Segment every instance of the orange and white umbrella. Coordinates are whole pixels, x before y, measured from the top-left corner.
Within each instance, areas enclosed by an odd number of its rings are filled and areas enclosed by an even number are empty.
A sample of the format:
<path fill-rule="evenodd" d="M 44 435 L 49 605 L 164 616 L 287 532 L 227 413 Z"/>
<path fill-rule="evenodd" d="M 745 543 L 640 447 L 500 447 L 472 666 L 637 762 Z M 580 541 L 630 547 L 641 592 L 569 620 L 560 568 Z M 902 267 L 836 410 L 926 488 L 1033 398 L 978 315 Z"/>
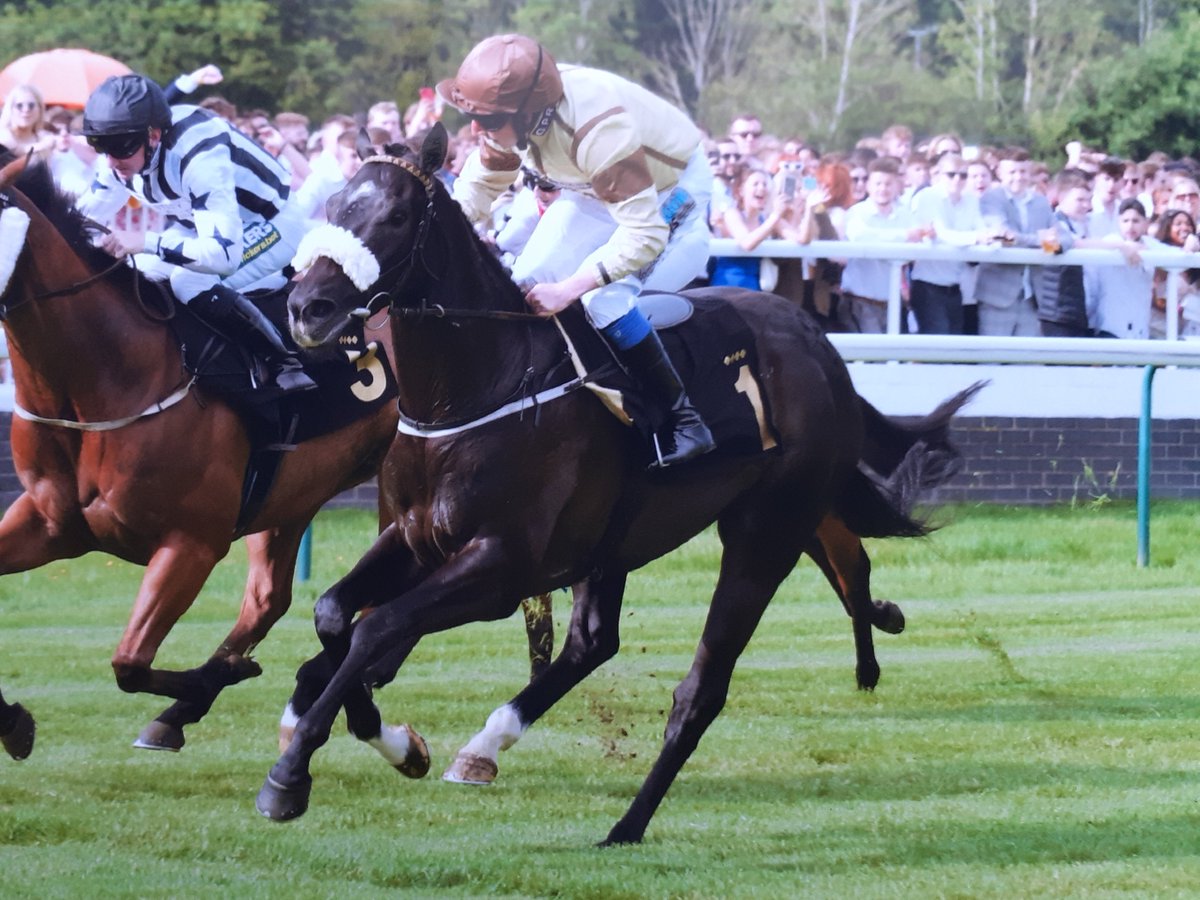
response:
<path fill-rule="evenodd" d="M 26 55 L 8 64 L 0 73 L 0 101 L 4 98 L 12 88 L 22 84 L 31 84 L 41 93 L 46 104 L 82 109 L 92 91 L 109 76 L 130 73 L 131 69 L 120 61 L 85 49 L 61 48 Z"/>

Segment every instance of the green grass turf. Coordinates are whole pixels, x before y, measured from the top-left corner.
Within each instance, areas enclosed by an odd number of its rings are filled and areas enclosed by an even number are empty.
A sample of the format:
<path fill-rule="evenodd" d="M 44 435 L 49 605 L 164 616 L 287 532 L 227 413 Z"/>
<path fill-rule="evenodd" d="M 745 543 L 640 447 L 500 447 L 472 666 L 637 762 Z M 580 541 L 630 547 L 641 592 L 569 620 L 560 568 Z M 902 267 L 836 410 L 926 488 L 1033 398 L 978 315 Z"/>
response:
<path fill-rule="evenodd" d="M 657 752 L 672 690 L 689 666 L 715 576 L 720 545 L 711 531 L 630 578 L 619 654 L 553 709 L 506 755 L 493 788 L 444 785 L 437 777 L 456 750 L 528 677 L 520 618 L 427 637 L 378 700 L 388 721 L 409 721 L 429 738 L 435 768 L 423 782 L 406 781 L 338 727 L 314 759 L 312 808 L 298 821 L 279 825 L 257 816 L 253 797 L 277 754 L 276 725 L 298 664 L 313 652 L 312 601 L 371 543 L 372 515 L 345 511 L 323 513 L 317 522 L 313 580 L 299 588 L 294 608 L 257 652 L 265 675 L 228 691 L 178 755 L 133 750 L 130 741 L 165 702 L 118 692 L 107 661 L 123 627 L 142 570 L 98 555 L 0 579 L 0 687 L 35 713 L 40 727 L 33 757 L 19 764 L 0 756 L 0 897 L 759 897 L 1193 897 L 1200 893 L 1200 769 L 1194 672 L 1199 625 L 1196 504 L 1155 505 L 1151 569 L 1136 569 L 1133 507 L 1114 504 L 1095 508 L 1014 509 L 959 506 L 936 513 L 945 528 L 925 540 L 871 542 L 876 596 L 898 601 L 909 619 L 904 635 L 876 637 L 884 678 L 873 695 L 855 691 L 850 623 L 813 565 L 804 562 L 782 587 L 738 667 L 726 707 L 673 787 L 641 846 L 600 850 L 593 846 L 625 810 Z M 199 664 L 224 635 L 236 613 L 245 566 L 238 546 L 164 645 L 158 663 L 172 669 Z M 561 639 L 570 598 L 559 592 L 554 615 Z"/>

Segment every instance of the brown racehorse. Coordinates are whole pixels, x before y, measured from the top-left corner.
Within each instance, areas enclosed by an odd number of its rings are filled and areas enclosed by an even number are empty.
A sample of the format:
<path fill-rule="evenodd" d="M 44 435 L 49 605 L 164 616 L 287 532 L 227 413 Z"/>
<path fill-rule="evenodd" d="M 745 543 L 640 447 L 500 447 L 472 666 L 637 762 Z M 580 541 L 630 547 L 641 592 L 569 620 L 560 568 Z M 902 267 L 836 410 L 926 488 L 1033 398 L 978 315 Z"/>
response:
<path fill-rule="evenodd" d="M 139 303 L 128 268 L 97 277 L 113 260 L 90 246 L 86 224 L 54 190 L 47 168 L 19 161 L 0 170 L 0 202 L 13 222 L 29 217 L 24 242 L 0 251 L 16 262 L 0 289 L 18 406 L 40 417 L 80 423 L 129 423 L 99 431 L 13 418 L 12 457 L 24 491 L 0 519 L 0 576 L 98 550 L 147 567 L 126 629 L 111 662 L 121 690 L 159 694 L 177 701 L 142 733 L 138 746 L 177 750 L 183 743 L 183 727 L 203 716 L 221 690 L 261 671 L 248 654 L 289 606 L 298 545 L 309 520 L 331 496 L 374 475 L 396 431 L 394 403 L 337 432 L 302 444 L 283 461 L 275 485 L 262 508 L 244 530 L 251 567 L 237 623 L 209 660 L 193 670 L 169 671 L 152 667 L 158 648 L 233 541 L 250 441 L 239 417 L 226 403 L 194 387 L 187 395 L 179 348 L 166 326 Z M 36 725 L 28 710 L 0 699 L 0 739 L 11 757 L 24 758 L 32 750 Z M 359 705 L 351 727 L 359 737 L 379 738 L 379 725 L 369 705 Z M 408 744 L 407 732 L 386 736 Z"/>
<path fill-rule="evenodd" d="M 779 450 L 740 458 L 714 454 L 684 466 L 651 473 L 643 470 L 636 438 L 592 397 L 576 392 L 539 402 L 537 414 L 499 416 L 504 410 L 525 409 L 530 382 L 560 361 L 564 347 L 553 325 L 526 317 L 523 297 L 433 175 L 446 156 L 445 130 L 435 126 L 418 156 L 390 153 L 369 159 L 338 199 L 325 232 L 315 236 L 312 269 L 289 300 L 293 334 L 304 347 L 332 342 L 355 311 L 391 302 L 403 414 L 434 432 L 397 438 L 380 475 L 395 520 L 351 572 L 317 601 L 317 635 L 337 672 L 298 722 L 291 744 L 272 768 L 257 799 L 259 812 L 281 821 L 304 813 L 311 793 L 310 763 L 349 693 L 391 680 L 421 636 L 469 622 L 509 616 L 522 598 L 571 584 L 575 603 L 565 647 L 546 672 L 489 717 L 487 727 L 468 744 L 446 775 L 450 780 L 486 782 L 496 775 L 496 756 L 592 670 L 616 653 L 621 605 L 628 573 L 681 544 L 715 521 L 724 547 L 721 569 L 693 667 L 675 694 L 662 752 L 628 812 L 611 830 L 605 843 L 640 842 L 656 807 L 724 702 L 733 667 L 776 589 L 831 516 L 854 538 L 924 534 L 926 529 L 907 514 L 908 500 L 891 489 L 924 483 L 930 448 L 911 435 L 888 484 L 865 471 L 867 417 L 842 360 L 808 315 L 779 298 L 733 289 L 687 292 L 700 302 L 732 305 L 753 333 L 760 365 L 748 376 L 768 402 Z M 965 392 L 942 407 L 953 412 L 970 394 Z M 416 308 L 433 314 L 406 318 Z"/>

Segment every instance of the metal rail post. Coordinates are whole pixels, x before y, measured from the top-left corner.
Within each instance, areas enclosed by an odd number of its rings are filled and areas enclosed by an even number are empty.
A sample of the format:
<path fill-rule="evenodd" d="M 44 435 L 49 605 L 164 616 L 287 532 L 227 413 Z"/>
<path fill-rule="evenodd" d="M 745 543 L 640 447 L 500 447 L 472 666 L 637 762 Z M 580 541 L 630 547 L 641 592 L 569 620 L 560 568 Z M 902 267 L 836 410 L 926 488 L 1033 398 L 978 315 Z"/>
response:
<path fill-rule="evenodd" d="M 1137 565 L 1142 569 L 1149 565 L 1150 521 L 1150 485 L 1151 463 L 1152 421 L 1152 390 L 1153 380 L 1158 367 L 1153 365 L 1147 365 L 1144 370 L 1142 400 L 1139 423 L 1138 442 L 1137 505 L 1137 532 L 1138 536 Z"/>
<path fill-rule="evenodd" d="M 297 576 L 300 582 L 308 582 L 311 577 L 313 526 L 311 521 L 302 536 L 298 553 Z"/>

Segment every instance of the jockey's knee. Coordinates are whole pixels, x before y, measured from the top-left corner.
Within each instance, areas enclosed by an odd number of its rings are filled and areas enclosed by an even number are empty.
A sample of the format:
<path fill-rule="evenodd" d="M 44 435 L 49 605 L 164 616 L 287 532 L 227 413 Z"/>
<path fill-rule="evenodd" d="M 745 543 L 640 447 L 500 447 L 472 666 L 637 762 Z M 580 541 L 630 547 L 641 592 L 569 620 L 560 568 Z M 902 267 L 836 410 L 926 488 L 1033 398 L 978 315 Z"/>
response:
<path fill-rule="evenodd" d="M 641 291 L 641 284 L 633 275 L 588 292 L 581 298 L 587 315 L 595 328 L 602 329 L 623 317 L 634 308 L 636 299 Z"/>
<path fill-rule="evenodd" d="M 173 271 L 169 279 L 172 291 L 181 302 L 186 303 L 205 292 L 211 290 L 220 280 L 216 275 L 209 273 L 197 272 L 180 267 Z"/>

